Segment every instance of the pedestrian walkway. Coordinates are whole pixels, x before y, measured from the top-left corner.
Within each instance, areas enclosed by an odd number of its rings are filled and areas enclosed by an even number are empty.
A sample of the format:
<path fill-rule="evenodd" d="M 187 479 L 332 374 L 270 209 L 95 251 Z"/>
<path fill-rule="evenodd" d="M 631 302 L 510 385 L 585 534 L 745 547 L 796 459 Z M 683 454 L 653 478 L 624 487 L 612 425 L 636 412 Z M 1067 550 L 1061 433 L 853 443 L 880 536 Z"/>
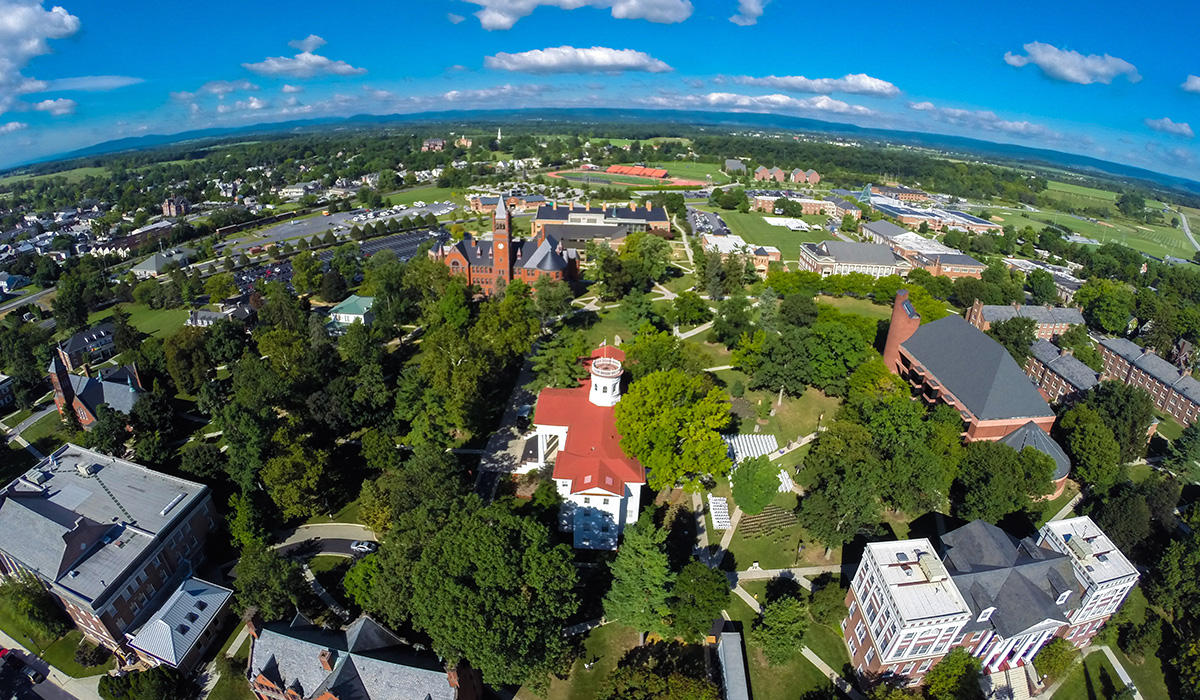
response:
<path fill-rule="evenodd" d="M 1050 519 L 1052 521 L 1062 520 L 1072 513 L 1076 505 L 1083 500 L 1083 494 L 1079 493 L 1074 496 L 1063 508 Z"/>
<path fill-rule="evenodd" d="M 735 507 L 735 511 L 732 515 L 730 522 L 730 527 L 724 533 L 720 542 L 720 547 L 717 553 L 710 561 L 710 567 L 714 568 L 719 567 L 728 548 L 742 515 L 741 509 Z"/>
<path fill-rule="evenodd" d="M 851 685 L 848 681 L 833 669 L 827 665 L 824 661 L 807 647 L 803 647 L 801 650 L 802 655 L 825 675 L 838 689 L 841 692 L 849 697 L 853 700 L 866 700 L 865 696 Z"/>

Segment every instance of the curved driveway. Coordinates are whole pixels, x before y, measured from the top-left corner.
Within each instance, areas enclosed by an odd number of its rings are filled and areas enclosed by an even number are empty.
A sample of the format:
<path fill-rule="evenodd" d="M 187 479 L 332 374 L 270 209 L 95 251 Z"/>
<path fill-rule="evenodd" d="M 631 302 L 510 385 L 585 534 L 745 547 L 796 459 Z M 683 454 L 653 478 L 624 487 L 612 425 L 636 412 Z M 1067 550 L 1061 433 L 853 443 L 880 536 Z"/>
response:
<path fill-rule="evenodd" d="M 378 542 L 376 534 L 364 526 L 352 523 L 329 523 L 300 526 L 288 533 L 279 533 L 282 539 L 275 547 L 285 554 L 301 550 L 311 555 L 322 554 L 351 557 L 357 554 L 350 549 L 351 542 L 363 540 Z"/>

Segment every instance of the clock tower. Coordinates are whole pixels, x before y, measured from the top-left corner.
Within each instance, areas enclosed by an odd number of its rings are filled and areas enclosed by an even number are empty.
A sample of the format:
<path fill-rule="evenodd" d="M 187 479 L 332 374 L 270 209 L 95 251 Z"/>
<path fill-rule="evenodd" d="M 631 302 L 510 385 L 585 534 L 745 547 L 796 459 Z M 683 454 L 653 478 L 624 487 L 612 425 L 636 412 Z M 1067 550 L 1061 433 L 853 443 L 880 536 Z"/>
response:
<path fill-rule="evenodd" d="M 505 197 L 501 195 L 493 215 L 493 252 L 495 279 L 498 284 L 502 279 L 506 283 L 511 281 L 512 239 L 511 241 L 512 214 L 506 205 Z"/>

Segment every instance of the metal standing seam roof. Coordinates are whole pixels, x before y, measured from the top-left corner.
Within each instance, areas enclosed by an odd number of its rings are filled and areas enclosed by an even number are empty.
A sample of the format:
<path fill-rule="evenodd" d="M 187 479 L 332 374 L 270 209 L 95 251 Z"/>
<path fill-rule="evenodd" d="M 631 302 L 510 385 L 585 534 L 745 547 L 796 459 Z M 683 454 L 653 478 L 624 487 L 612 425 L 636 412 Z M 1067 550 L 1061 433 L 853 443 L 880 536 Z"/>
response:
<path fill-rule="evenodd" d="M 177 667 L 200 640 L 201 636 L 221 611 L 232 596 L 232 590 L 195 578 L 188 578 L 130 639 L 130 645 L 168 663 L 171 667 Z"/>
<path fill-rule="evenodd" d="M 863 229 L 884 238 L 891 239 L 903 234 L 911 232 L 906 229 L 891 222 L 882 220 L 865 223 Z"/>
<path fill-rule="evenodd" d="M 1049 341 L 1044 339 L 1039 339 L 1030 346 L 1031 356 L 1039 361 L 1055 374 L 1079 391 L 1087 391 L 1099 382 L 1099 374 L 1071 354 L 1062 354 L 1059 348 Z"/>
<path fill-rule="evenodd" d="M 1020 452 L 1024 447 L 1031 447 L 1051 457 L 1054 461 L 1056 466 L 1052 479 L 1056 481 L 1064 478 L 1069 474 L 1071 466 L 1070 459 L 1059 445 L 1043 430 L 1031 420 L 999 441 Z"/>
<path fill-rule="evenodd" d="M 1028 377 L 1008 352 L 999 344 L 960 316 L 951 315 L 922 326 L 900 346 L 979 420 L 1053 417 L 1054 413 Z"/>
<path fill-rule="evenodd" d="M 720 636 L 717 649 L 721 667 L 722 682 L 725 700 L 750 700 L 750 687 L 747 667 L 740 634 L 736 632 L 723 632 Z"/>
<path fill-rule="evenodd" d="M 369 312 L 374 302 L 374 297 L 352 295 L 336 305 L 330 310 L 330 314 L 362 316 Z"/>

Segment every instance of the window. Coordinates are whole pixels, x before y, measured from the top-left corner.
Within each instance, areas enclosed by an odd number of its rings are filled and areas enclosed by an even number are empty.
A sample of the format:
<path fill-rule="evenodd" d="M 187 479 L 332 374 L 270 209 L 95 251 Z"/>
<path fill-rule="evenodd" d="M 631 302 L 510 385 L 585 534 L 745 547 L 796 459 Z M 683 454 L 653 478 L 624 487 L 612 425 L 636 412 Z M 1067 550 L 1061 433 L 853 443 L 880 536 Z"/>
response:
<path fill-rule="evenodd" d="M 856 654 L 857 646 L 852 637 L 847 640 L 847 645 L 849 650 L 852 657 Z"/>
<path fill-rule="evenodd" d="M 1068 590 L 1063 592 L 1056 601 L 1056 605 L 1063 605 L 1068 599 L 1070 595 L 1071 591 Z"/>
<path fill-rule="evenodd" d="M 915 666 L 915 662 L 911 662 L 905 666 L 901 674 L 906 676 L 911 674 Z"/>
<path fill-rule="evenodd" d="M 995 607 L 988 607 L 981 611 L 977 619 L 977 622 L 983 622 L 989 620 L 991 615 L 995 611 Z"/>
<path fill-rule="evenodd" d="M 932 659 L 927 659 L 923 661 L 917 670 L 918 673 L 924 673 L 928 670 L 932 663 Z"/>
<path fill-rule="evenodd" d="M 866 630 L 864 623 L 860 621 L 855 629 L 855 634 L 859 641 L 862 642 L 865 636 Z"/>
<path fill-rule="evenodd" d="M 871 664 L 875 657 L 875 651 L 873 647 L 868 651 L 864 661 L 867 664 Z"/>
<path fill-rule="evenodd" d="M 583 500 L 584 504 L 586 505 L 590 504 L 590 499 L 589 497 L 585 497 Z"/>

